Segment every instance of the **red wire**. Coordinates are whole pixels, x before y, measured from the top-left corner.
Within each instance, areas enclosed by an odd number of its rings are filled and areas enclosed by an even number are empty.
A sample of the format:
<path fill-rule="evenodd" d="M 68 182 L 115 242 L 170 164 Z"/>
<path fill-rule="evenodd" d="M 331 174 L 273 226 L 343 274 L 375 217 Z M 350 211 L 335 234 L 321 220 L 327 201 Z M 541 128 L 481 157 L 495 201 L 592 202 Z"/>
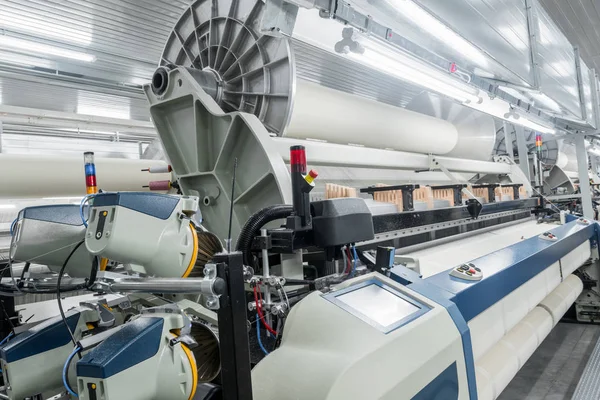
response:
<path fill-rule="evenodd" d="M 274 335 L 277 336 L 277 332 L 270 326 L 267 323 L 262 312 L 261 308 L 259 304 L 257 289 L 257 285 L 255 285 L 253 291 L 254 291 L 254 295 L 256 306 L 257 312 L 259 316 L 260 319 L 267 330 L 268 331 Z"/>
<path fill-rule="evenodd" d="M 350 251 L 348 247 L 346 247 L 347 259 L 348 269 L 344 271 L 345 274 L 350 273 L 351 269 L 352 269 L 352 265 L 350 259 L 351 261 L 352 255 L 351 257 Z"/>

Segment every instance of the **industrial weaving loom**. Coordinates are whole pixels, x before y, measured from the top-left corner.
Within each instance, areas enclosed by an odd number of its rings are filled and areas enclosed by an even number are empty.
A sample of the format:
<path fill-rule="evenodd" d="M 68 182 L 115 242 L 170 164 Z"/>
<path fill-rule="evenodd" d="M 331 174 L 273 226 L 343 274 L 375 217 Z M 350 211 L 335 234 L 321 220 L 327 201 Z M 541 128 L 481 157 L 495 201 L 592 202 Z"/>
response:
<path fill-rule="evenodd" d="M 387 83 L 384 62 L 365 65 L 360 55 L 394 53 L 393 47 L 373 40 L 362 49 L 353 29 L 330 18 L 325 5 L 312 4 L 321 11 L 300 9 L 293 33 L 269 29 L 269 22 L 282 23 L 270 2 L 247 0 L 195 1 L 173 29 L 151 83 L 144 86 L 152 117 L 182 194 L 119 192 L 91 193 L 83 204 L 25 208 L 15 222 L 11 246 L 11 263 L 28 263 L 2 279 L 2 295 L 83 290 L 101 294 L 36 325 L 17 327 L 0 349 L 0 363 L 4 380 L 3 399 L 45 398 L 66 392 L 83 400 L 213 399 L 334 400 L 361 399 L 496 399 L 584 290 L 584 270 L 598 260 L 599 224 L 570 215 L 563 223 L 540 223 L 536 217 L 543 203 L 520 168 L 505 157 L 492 157 L 496 131 L 493 118 L 467 106 L 482 102 L 482 94 L 454 75 L 445 83 L 433 83 L 451 98 L 420 94 L 405 109 L 375 95 L 375 89 Z M 462 114 L 461 121 L 443 120 L 426 112 L 437 103 Z M 593 319 L 598 310 L 592 307 L 581 314 Z M 339 2 L 336 11 L 340 17 L 344 3 Z"/>

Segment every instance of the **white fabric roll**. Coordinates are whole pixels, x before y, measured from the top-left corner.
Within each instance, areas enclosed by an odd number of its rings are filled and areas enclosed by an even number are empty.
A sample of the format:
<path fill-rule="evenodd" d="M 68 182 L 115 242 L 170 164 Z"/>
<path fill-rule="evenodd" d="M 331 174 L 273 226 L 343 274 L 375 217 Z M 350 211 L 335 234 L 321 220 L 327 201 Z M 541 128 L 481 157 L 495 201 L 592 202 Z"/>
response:
<path fill-rule="evenodd" d="M 333 143 L 362 145 L 375 148 L 389 148 L 408 152 L 442 154 L 450 152 L 456 145 L 458 138 L 457 128 L 449 122 L 422 114 L 335 90 L 310 82 L 299 80 L 297 82 L 291 119 L 284 136 L 295 138 L 305 138 L 323 140 Z"/>
<path fill-rule="evenodd" d="M 480 399 L 492 400 L 498 397 L 550 332 L 552 328 L 564 314 L 581 293 L 583 286 L 581 280 L 574 275 L 570 275 L 551 293 L 541 301 L 540 305 L 532 310 L 517 324 L 504 335 L 501 340 L 492 347 L 482 356 L 476 360 L 476 374 L 478 395 Z M 479 335 L 472 331 L 472 335 Z"/>
<path fill-rule="evenodd" d="M 591 256 L 591 247 L 589 241 L 586 241 L 570 252 L 561 259 L 561 263 L 563 272 L 563 276 L 567 276 L 571 274 L 578 268 L 586 262 Z"/>
<path fill-rule="evenodd" d="M 570 275 L 541 302 L 539 306 L 544 308 L 552 315 L 553 321 L 553 325 L 557 324 L 565 313 L 581 293 L 583 289 L 583 284 L 581 280 L 574 275 Z"/>
<path fill-rule="evenodd" d="M 78 157 L 24 155 L 0 154 L 0 198 L 10 198 L 14 199 L 85 195 L 86 191 L 83 155 Z M 98 188 L 107 191 L 148 191 L 141 186 L 148 185 L 149 181 L 164 180 L 170 179 L 170 174 L 151 174 L 140 170 L 151 167 L 162 166 L 166 163 L 159 160 L 141 160 L 96 158 L 95 162 Z"/>
<path fill-rule="evenodd" d="M 502 339 L 504 335 L 512 329 L 532 310 L 544 299 L 549 292 L 546 285 L 546 278 L 544 273 L 541 273 L 524 284 L 471 320 L 468 324 L 471 331 L 474 359 L 477 361 L 497 343 Z"/>
<path fill-rule="evenodd" d="M 498 302 L 471 320 L 468 324 L 471 333 L 471 337 L 474 360 L 477 361 L 496 343 L 504 336 L 506 329 L 504 325 L 503 310 L 502 302 Z"/>
<path fill-rule="evenodd" d="M 544 308 L 540 307 L 535 307 L 527 316 L 521 323 L 529 325 L 533 330 L 538 340 L 538 345 L 541 344 L 553 328 L 553 320 L 550 314 Z M 522 365 L 525 363 L 523 361 Z"/>
<path fill-rule="evenodd" d="M 489 386 L 491 386 L 493 393 L 492 399 L 497 398 L 504 389 L 510 382 L 519 370 L 519 360 L 513 349 L 504 342 L 500 341 L 486 353 L 482 359 L 476 363 L 476 367 L 484 371 L 490 378 Z M 486 388 L 486 392 L 490 392 L 490 388 Z"/>
<path fill-rule="evenodd" d="M 538 305 L 544 305 L 543 301 L 548 302 L 548 310 L 556 310 L 554 324 L 559 320 L 576 298 L 570 298 L 571 294 L 577 292 L 577 296 L 581 291 L 576 286 L 581 282 L 578 278 L 570 276 L 565 280 L 565 284 L 561 286 L 561 274 L 558 261 L 519 287 L 492 306 L 471 320 L 468 324 L 471 331 L 474 357 L 477 361 L 530 312 Z M 586 241 L 561 259 L 563 271 L 562 276 L 568 276 L 588 259 L 590 255 L 590 243 Z M 563 287 L 559 291 L 557 287 Z"/>

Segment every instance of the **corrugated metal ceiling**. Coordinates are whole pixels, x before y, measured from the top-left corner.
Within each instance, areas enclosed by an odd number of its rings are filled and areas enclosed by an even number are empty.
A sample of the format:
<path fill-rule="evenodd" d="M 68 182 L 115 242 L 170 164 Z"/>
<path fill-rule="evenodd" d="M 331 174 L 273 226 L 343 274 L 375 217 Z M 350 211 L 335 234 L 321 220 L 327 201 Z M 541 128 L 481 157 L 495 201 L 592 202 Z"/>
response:
<path fill-rule="evenodd" d="M 146 121 L 150 120 L 147 102 L 141 90 L 141 84 L 149 80 L 158 63 L 165 41 L 176 22 L 189 5 L 189 0 L 0 0 L 0 35 L 93 55 L 96 59 L 92 62 L 79 61 L 63 57 L 45 55 L 28 49 L 0 48 L 0 104 L 4 105 Z M 61 135 L 58 129 L 38 129 L 37 134 Z M 23 127 L 22 134 L 28 135 L 29 128 Z M 16 126 L 11 132 L 19 132 Z"/>
<path fill-rule="evenodd" d="M 600 1 L 594 0 L 540 0 L 541 3 L 569 40 L 580 49 L 581 56 L 590 68 L 594 68 L 600 72 Z"/>
<path fill-rule="evenodd" d="M 188 6 L 188 0 L 147 0 L 141 1 L 125 0 L 0 0 L 0 27 L 6 34 L 83 52 L 96 56 L 94 63 L 68 62 L 58 57 L 46 57 L 61 64 L 62 69 L 67 70 L 81 71 L 84 75 L 105 77 L 102 72 L 128 74 L 137 78 L 147 78 L 159 59 L 163 46 L 170 31 L 182 13 Z"/>
<path fill-rule="evenodd" d="M 168 35 L 180 16 L 189 6 L 190 0 L 0 0 L 0 35 L 6 35 L 94 55 L 97 60 L 88 63 L 59 57 L 0 49 L 0 103 L 5 104 L 118 117 L 145 120 L 149 119 L 146 103 L 138 86 L 149 79 L 159 59 Z M 595 25 L 600 19 L 600 5 L 593 0 L 540 0 L 552 17 L 565 32 L 571 41 L 580 45 L 583 57 L 589 65 L 600 69 L 600 29 Z M 17 67 L 25 72 L 26 80 L 2 73 Z M 78 78 L 96 82 L 98 86 L 87 83 L 85 88 L 74 83 Z M 50 73 L 61 76 L 61 85 L 55 78 L 51 79 Z M 29 79 L 33 75 L 48 82 Z M 113 86 L 107 90 L 106 84 Z"/>
<path fill-rule="evenodd" d="M 0 75 L 0 104 L 7 105 L 25 107 L 57 111 L 96 115 L 109 117 L 149 121 L 149 114 L 147 100 L 141 94 L 123 93 L 103 93 L 69 85 L 59 85 L 51 80 L 28 79 L 27 77 L 19 76 L 8 77 Z"/>

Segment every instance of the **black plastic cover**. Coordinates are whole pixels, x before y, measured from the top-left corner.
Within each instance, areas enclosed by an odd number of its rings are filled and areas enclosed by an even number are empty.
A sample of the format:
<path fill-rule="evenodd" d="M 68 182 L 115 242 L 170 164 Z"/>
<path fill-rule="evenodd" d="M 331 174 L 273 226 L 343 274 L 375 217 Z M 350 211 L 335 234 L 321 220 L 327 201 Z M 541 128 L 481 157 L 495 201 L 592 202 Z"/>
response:
<path fill-rule="evenodd" d="M 342 198 L 312 202 L 311 207 L 313 218 L 313 224 L 314 244 L 319 247 L 329 247 L 370 240 L 374 238 L 373 218 L 371 213 L 364 200 L 359 198 Z"/>

